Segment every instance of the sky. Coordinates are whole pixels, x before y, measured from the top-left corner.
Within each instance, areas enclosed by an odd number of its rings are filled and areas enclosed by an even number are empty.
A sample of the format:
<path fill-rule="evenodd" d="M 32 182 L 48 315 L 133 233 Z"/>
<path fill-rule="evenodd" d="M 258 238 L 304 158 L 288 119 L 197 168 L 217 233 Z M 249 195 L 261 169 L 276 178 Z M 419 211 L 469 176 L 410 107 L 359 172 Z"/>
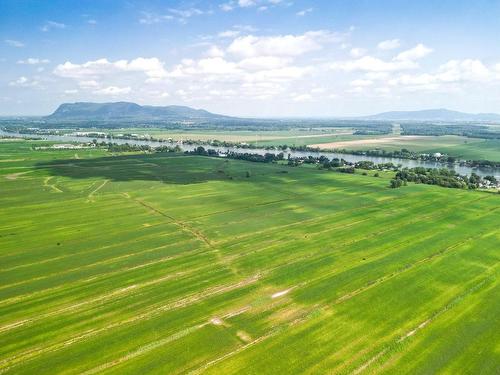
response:
<path fill-rule="evenodd" d="M 151 105 L 185 105 L 227 115 L 258 117 L 321 117 L 366 115 L 385 111 L 446 108 L 468 112 L 500 112 L 500 0 L 407 0 L 327 0 L 321 1 L 275 0 L 166 1 L 154 0 L 0 0 L 0 115 L 45 115 L 54 111 L 61 103 L 82 101 L 103 102 L 128 101 Z"/>

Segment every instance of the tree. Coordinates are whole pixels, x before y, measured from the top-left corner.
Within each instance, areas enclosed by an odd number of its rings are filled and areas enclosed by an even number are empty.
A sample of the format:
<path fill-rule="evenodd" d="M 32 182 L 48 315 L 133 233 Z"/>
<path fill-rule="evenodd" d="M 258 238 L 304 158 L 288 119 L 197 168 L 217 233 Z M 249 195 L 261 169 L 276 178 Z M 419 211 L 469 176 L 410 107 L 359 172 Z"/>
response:
<path fill-rule="evenodd" d="M 398 188 L 402 186 L 403 182 L 401 179 L 397 178 L 390 180 L 390 187 L 393 188 Z"/>

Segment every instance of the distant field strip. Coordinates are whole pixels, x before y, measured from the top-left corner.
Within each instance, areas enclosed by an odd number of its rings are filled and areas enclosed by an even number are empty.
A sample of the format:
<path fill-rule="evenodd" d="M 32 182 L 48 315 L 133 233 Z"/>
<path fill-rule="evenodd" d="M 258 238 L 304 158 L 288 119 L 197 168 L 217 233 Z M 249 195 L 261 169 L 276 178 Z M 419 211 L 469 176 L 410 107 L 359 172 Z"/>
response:
<path fill-rule="evenodd" d="M 97 150 L 82 150 L 75 159 L 74 150 L 33 151 L 29 142 L 1 142 L 0 163 L 0 175 L 29 171 L 14 178 L 0 178 L 0 374 L 129 374 L 146 373 L 237 374 L 326 373 L 333 374 L 404 373 L 411 374 L 450 373 L 497 374 L 500 367 L 499 341 L 500 287 L 498 280 L 500 232 L 500 195 L 414 184 L 398 189 L 388 189 L 388 178 L 343 174 L 310 168 L 176 155 L 151 154 L 110 156 Z"/>

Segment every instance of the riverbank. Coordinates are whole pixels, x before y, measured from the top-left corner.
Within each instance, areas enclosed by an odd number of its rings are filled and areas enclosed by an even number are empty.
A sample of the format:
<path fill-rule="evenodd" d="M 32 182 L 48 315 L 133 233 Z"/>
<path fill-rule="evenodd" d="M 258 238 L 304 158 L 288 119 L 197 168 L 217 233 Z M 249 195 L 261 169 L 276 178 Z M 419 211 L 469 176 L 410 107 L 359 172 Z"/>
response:
<path fill-rule="evenodd" d="M 220 152 L 254 153 L 262 155 L 267 153 L 278 154 L 283 152 L 286 158 L 290 157 L 294 158 L 311 156 L 316 157 L 324 156 L 330 158 L 344 159 L 349 162 L 354 163 L 364 161 L 370 161 L 376 164 L 383 164 L 390 163 L 408 168 L 414 168 L 418 167 L 438 169 L 443 168 L 449 169 L 461 175 L 465 175 L 469 176 L 474 173 L 482 177 L 491 175 L 500 180 L 500 168 L 493 167 L 477 167 L 461 165 L 457 162 L 453 163 L 444 163 L 437 161 L 399 158 L 393 157 L 349 154 L 341 152 L 335 152 L 319 150 L 304 149 L 300 147 L 289 147 L 284 150 L 277 148 L 259 148 L 246 144 L 233 145 L 229 146 L 227 142 L 213 143 L 204 145 Z M 67 142 L 88 143 L 94 141 L 95 138 L 85 136 L 59 135 L 37 135 L 37 134 L 6 132 L 0 129 L 0 135 L 11 136 L 20 138 L 43 139 L 67 143 Z M 169 141 L 111 138 L 105 138 L 106 141 L 118 144 L 127 144 L 142 145 L 156 147 L 168 145 Z M 172 146 L 178 146 L 183 151 L 192 151 L 197 147 L 201 145 L 196 142 L 183 142 L 181 143 L 172 143 Z"/>

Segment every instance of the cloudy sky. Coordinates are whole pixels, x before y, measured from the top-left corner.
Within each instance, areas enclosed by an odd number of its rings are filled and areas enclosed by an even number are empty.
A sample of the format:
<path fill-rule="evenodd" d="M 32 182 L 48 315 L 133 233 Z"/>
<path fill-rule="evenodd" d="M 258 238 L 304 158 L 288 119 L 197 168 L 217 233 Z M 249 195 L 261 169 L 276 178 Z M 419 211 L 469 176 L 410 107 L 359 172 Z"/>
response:
<path fill-rule="evenodd" d="M 0 115 L 37 115 L 50 113 L 62 102 L 89 101 L 101 102 L 126 101 L 156 105 L 182 104 L 225 114 L 245 116 L 339 116 L 368 114 L 390 110 L 407 110 L 442 107 L 471 112 L 500 112 L 500 1 L 496 0 L 411 0 L 329 0 L 319 1 L 282 0 L 161 1 L 157 0 L 45 0 L 0 0 Z"/>

